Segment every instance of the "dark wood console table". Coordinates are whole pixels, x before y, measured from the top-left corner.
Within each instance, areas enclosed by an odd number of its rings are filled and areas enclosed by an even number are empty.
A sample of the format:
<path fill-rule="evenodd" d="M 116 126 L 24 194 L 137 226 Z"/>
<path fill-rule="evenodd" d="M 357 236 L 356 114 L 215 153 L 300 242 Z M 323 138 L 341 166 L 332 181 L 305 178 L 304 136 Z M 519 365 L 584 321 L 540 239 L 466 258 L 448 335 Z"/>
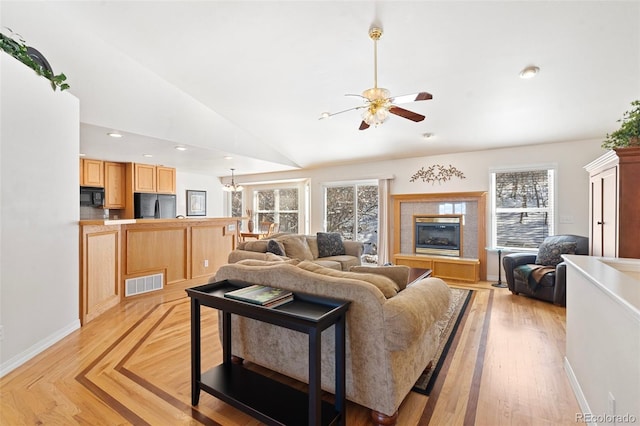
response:
<path fill-rule="evenodd" d="M 224 293 L 252 284 L 235 280 L 226 280 L 185 290 L 191 299 L 191 329 L 192 405 L 198 405 L 201 389 L 269 425 L 345 425 L 346 400 L 345 395 L 345 318 L 350 302 L 294 292 L 294 300 L 278 307 L 268 308 L 223 297 Z M 241 365 L 232 364 L 231 331 L 231 313 L 305 333 L 309 336 L 309 383 L 308 394 L 245 368 Z M 201 373 L 201 339 L 200 306 L 206 306 L 222 311 L 222 329 L 223 363 L 205 372 Z M 335 325 L 335 401 L 333 405 L 321 399 L 321 331 Z"/>

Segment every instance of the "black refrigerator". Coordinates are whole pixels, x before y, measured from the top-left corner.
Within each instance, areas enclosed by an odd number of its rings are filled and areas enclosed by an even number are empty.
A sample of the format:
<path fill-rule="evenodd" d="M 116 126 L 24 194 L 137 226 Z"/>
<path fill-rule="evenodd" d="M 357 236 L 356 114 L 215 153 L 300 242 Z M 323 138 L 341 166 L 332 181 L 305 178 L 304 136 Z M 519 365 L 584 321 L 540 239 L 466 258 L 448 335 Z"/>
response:
<path fill-rule="evenodd" d="M 145 193 L 134 193 L 134 215 L 136 219 L 171 218 L 176 218 L 176 196 L 172 195 Z"/>

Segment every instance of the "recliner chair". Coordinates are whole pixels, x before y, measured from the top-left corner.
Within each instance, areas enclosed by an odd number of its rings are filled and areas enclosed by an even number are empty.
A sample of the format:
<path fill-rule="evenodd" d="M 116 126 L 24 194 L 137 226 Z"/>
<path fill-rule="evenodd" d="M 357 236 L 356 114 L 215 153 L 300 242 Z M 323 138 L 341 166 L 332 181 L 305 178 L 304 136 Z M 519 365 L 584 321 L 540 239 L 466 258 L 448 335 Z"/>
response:
<path fill-rule="evenodd" d="M 509 290 L 515 295 L 522 294 L 562 306 L 566 306 L 566 264 L 561 260 L 560 254 L 566 254 L 589 255 L 589 241 L 588 237 L 573 235 L 557 235 L 547 237 L 540 246 L 538 253 L 511 253 L 503 257 L 503 265 Z M 531 268 L 525 265 L 537 265 L 548 266 L 548 268 L 555 267 L 553 271 L 544 274 L 540 280 L 536 281 L 533 274 L 527 274 Z"/>

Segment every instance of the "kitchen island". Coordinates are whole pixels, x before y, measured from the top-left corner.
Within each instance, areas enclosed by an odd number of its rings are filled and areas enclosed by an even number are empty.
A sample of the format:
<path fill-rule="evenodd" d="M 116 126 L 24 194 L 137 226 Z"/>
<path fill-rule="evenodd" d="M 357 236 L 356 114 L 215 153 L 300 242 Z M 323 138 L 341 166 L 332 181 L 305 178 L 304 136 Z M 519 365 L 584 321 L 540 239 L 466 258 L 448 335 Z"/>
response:
<path fill-rule="evenodd" d="M 640 421 L 640 326 L 640 259 L 605 258 L 575 255 L 564 255 L 567 266 L 566 344 L 565 367 L 575 394 L 583 413 L 576 421 L 591 424 L 612 424 L 635 423 Z"/>
<path fill-rule="evenodd" d="M 80 317 L 82 325 L 92 320 L 108 309 L 120 303 L 123 298 L 161 289 L 175 284 L 196 285 L 206 283 L 212 278 L 219 267 L 227 263 L 228 254 L 235 249 L 238 239 L 238 218 L 227 217 L 221 218 L 89 220 L 79 221 L 80 249 Z"/>

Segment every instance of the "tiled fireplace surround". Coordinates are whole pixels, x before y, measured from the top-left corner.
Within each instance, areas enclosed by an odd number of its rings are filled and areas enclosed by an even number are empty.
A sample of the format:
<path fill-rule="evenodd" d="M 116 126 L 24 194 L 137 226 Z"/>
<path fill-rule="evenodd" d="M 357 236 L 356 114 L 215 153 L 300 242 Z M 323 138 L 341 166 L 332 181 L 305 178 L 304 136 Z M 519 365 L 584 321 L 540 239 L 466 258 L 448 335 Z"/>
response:
<path fill-rule="evenodd" d="M 413 254 L 414 250 L 413 240 L 414 220 L 414 215 L 436 215 L 440 213 L 440 206 L 444 203 L 466 203 L 462 235 L 463 241 L 461 258 L 471 258 L 480 260 L 480 280 L 486 280 L 486 192 L 466 192 L 461 193 L 405 194 L 392 195 L 393 211 L 392 222 L 393 226 L 392 243 L 392 254 Z"/>

